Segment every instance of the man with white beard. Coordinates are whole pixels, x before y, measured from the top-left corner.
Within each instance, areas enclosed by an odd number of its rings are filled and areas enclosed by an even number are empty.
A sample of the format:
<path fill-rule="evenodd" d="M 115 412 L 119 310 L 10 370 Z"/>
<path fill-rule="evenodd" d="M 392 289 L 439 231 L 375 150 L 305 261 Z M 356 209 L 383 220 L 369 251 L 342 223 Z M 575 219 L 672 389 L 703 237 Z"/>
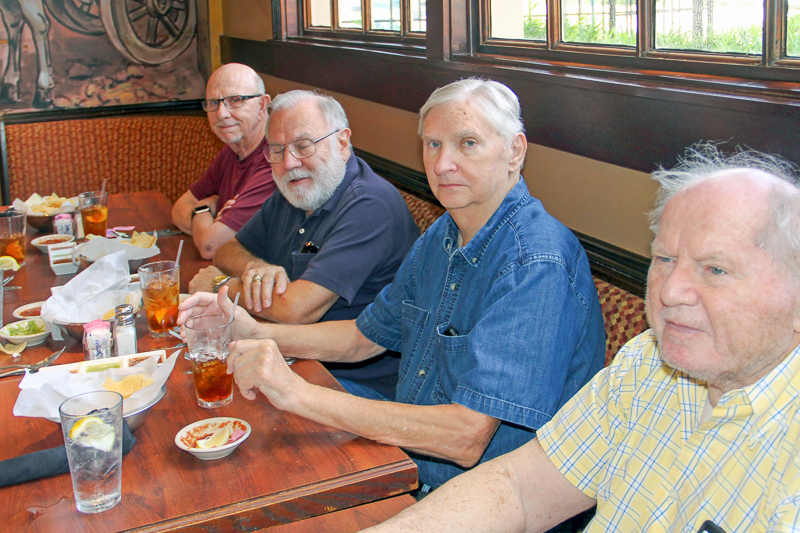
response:
<path fill-rule="evenodd" d="M 335 99 L 309 91 L 292 91 L 278 96 L 270 103 L 267 130 L 268 145 L 263 154 L 270 163 L 278 190 L 229 242 L 218 249 L 211 266 L 201 270 L 189 284 L 190 291 L 218 291 L 222 285 L 228 286 L 231 299 L 238 292 L 249 313 L 273 322 L 294 324 L 333 320 L 354 319 L 392 279 L 419 232 L 404 201 L 395 187 L 374 173 L 365 162 L 352 154 L 349 126 L 345 112 Z M 391 352 L 373 362 L 354 364 L 332 364 L 327 366 L 348 392 L 377 399 L 393 399 L 398 367 L 398 354 Z"/>

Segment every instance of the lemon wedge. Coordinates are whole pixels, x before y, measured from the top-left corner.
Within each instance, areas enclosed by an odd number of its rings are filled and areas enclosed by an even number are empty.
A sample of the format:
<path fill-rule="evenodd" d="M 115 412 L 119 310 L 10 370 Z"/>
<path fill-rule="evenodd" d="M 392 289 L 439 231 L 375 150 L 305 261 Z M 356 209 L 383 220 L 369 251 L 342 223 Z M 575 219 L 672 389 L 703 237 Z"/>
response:
<path fill-rule="evenodd" d="M 17 261 L 13 257 L 9 256 L 0 256 L 0 269 L 6 270 L 17 271 L 20 267 Z"/>
<path fill-rule="evenodd" d="M 115 432 L 113 427 L 96 416 L 88 416 L 80 419 L 73 425 L 69 432 L 69 438 L 73 440 L 82 447 L 91 447 L 106 452 L 110 452 L 113 447 L 115 439 Z"/>
<path fill-rule="evenodd" d="M 196 448 L 203 449 L 208 449 L 218 447 L 224 445 L 230 437 L 230 428 L 226 425 L 217 430 L 214 434 L 207 438 L 198 440 L 196 444 Z"/>
<path fill-rule="evenodd" d="M 23 342 L 19 344 L 14 344 L 10 342 L 3 346 L 0 343 L 0 352 L 2 352 L 11 355 L 15 355 L 21 353 L 25 348 L 27 343 Z"/>

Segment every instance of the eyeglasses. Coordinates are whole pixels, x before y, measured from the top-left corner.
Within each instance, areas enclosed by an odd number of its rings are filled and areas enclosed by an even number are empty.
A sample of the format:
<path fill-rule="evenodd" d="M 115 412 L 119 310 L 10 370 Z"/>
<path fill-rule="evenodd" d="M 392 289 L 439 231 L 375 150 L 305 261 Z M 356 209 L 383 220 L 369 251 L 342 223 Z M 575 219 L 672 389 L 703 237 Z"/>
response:
<path fill-rule="evenodd" d="M 310 157 L 316 153 L 316 143 L 317 143 L 341 130 L 337 129 L 332 132 L 315 140 L 307 139 L 301 139 L 285 144 L 271 144 L 264 150 L 264 154 L 270 164 L 280 164 L 284 159 L 285 152 L 287 148 L 296 159 L 302 159 Z"/>
<path fill-rule="evenodd" d="M 242 107 L 245 100 L 247 100 L 260 97 L 265 95 L 258 94 L 256 95 L 236 95 L 230 96 L 220 99 L 209 99 L 202 101 L 202 107 L 205 112 L 213 112 L 218 110 L 221 101 L 227 109 L 234 109 Z"/>

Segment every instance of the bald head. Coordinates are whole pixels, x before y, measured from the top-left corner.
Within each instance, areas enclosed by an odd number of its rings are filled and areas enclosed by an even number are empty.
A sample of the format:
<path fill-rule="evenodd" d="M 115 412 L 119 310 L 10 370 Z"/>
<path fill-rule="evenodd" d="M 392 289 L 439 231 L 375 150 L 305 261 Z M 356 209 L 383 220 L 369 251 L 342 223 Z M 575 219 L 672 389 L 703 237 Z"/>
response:
<path fill-rule="evenodd" d="M 236 63 L 230 63 L 221 66 L 217 70 L 213 72 L 207 84 L 207 99 L 209 90 L 215 90 L 222 86 L 234 85 L 248 91 L 242 94 L 265 94 L 265 87 L 263 81 L 257 73 L 251 68 L 245 65 Z"/>
<path fill-rule="evenodd" d="M 232 63 L 221 66 L 211 75 L 206 88 L 206 106 L 209 123 L 214 133 L 234 151 L 240 159 L 244 159 L 256 149 L 265 137 L 266 133 L 267 107 L 271 98 L 266 94 L 263 81 L 254 70 L 245 65 Z M 231 97 L 244 97 L 230 102 Z M 215 104 L 209 107 L 208 103 Z"/>
<path fill-rule="evenodd" d="M 692 147 L 674 169 L 660 169 L 651 176 L 661 184 L 654 208 L 649 215 L 653 232 L 658 234 L 665 208 L 672 203 L 693 195 L 700 194 L 706 198 L 704 207 L 709 213 L 716 212 L 718 217 L 731 216 L 752 219 L 754 244 L 765 251 L 781 266 L 800 281 L 800 180 L 797 175 L 796 166 L 779 157 L 752 151 L 737 150 L 734 154 L 723 154 L 714 143 Z"/>

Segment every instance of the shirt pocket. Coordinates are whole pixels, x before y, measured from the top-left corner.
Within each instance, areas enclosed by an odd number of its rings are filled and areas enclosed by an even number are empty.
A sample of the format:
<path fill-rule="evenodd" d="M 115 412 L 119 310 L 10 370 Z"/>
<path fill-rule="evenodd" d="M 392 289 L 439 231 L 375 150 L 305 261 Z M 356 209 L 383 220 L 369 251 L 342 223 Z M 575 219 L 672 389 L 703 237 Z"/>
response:
<path fill-rule="evenodd" d="M 412 364 L 418 365 L 422 362 L 420 358 L 422 354 L 418 353 L 425 346 L 420 346 L 422 341 L 429 314 L 426 310 L 415 306 L 411 300 L 404 300 L 402 303 L 402 353 L 408 355 L 401 358 L 401 366 L 399 370 L 399 377 L 401 381 L 404 380 Z"/>
<path fill-rule="evenodd" d="M 436 341 L 436 352 L 434 356 L 438 372 L 438 378 L 432 393 L 433 400 L 437 403 L 450 403 L 452 398 L 459 383 L 459 377 L 468 370 L 470 359 L 468 350 L 469 344 L 469 339 L 467 335 L 443 335 L 444 331 L 448 328 L 450 324 L 441 324 L 436 327 L 435 337 Z"/>
<path fill-rule="evenodd" d="M 314 253 L 308 253 L 292 252 L 292 266 L 290 274 L 288 273 L 290 280 L 295 281 L 301 278 L 301 277 L 305 272 L 310 262 L 317 255 Z"/>

